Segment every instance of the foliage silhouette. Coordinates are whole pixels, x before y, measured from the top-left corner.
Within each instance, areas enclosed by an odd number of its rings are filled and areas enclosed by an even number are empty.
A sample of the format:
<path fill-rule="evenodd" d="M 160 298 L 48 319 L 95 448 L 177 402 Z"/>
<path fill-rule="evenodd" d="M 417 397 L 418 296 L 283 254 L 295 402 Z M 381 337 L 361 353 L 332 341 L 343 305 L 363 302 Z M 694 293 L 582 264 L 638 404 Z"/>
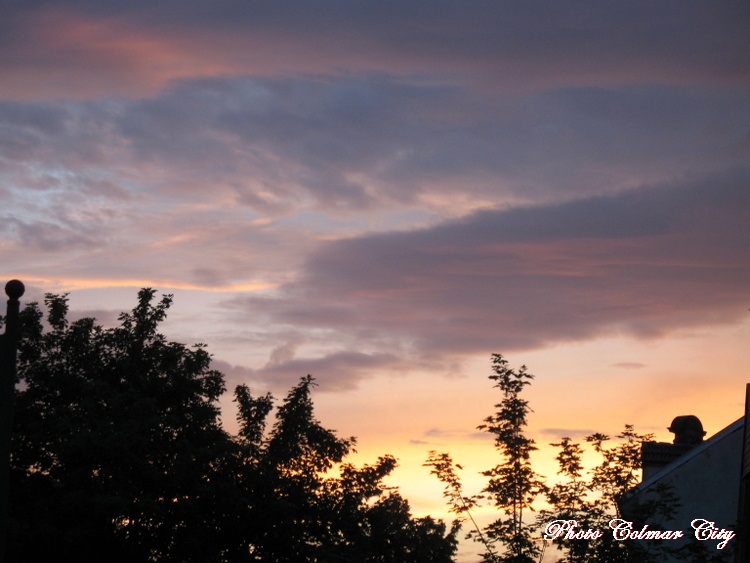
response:
<path fill-rule="evenodd" d="M 527 400 L 521 398 L 521 393 L 533 377 L 523 365 L 517 372 L 510 368 L 506 359 L 501 354 L 492 354 L 492 374 L 488 378 L 496 382 L 494 387 L 502 392 L 502 401 L 495 406 L 496 412 L 487 418 L 478 428 L 492 434 L 495 439 L 495 447 L 500 454 L 500 462 L 482 474 L 489 478 L 484 491 L 505 515 L 486 527 L 485 532 L 490 541 L 505 546 L 506 554 L 499 560 L 517 563 L 533 563 L 540 554 L 540 547 L 532 536 L 532 531 L 524 522 L 524 512 L 534 510 L 533 502 L 547 490 L 542 476 L 533 471 L 530 458 L 531 452 L 537 449 L 534 440 L 524 434 L 528 414 L 531 410 Z M 494 561 L 494 556 L 485 560 Z"/>
<path fill-rule="evenodd" d="M 492 354 L 492 379 L 502 394 L 502 401 L 495 405 L 496 413 L 486 418 L 478 428 L 492 434 L 495 439 L 495 447 L 500 455 L 500 462 L 490 469 L 482 472 L 488 479 L 482 495 L 465 496 L 457 473 L 454 468 L 461 469 L 460 465 L 455 464 L 449 454 L 432 451 L 425 465 L 432 467 L 432 473 L 445 485 L 444 494 L 449 503 L 451 511 L 469 517 L 475 527 L 466 536 L 482 543 L 485 549 L 482 561 L 491 562 L 533 563 L 541 555 L 541 547 L 534 537 L 536 529 L 524 520 L 524 512 L 534 510 L 533 505 L 536 498 L 545 493 L 547 489 L 542 476 L 534 472 L 529 455 L 536 449 L 534 440 L 525 436 L 524 431 L 530 409 L 528 402 L 520 396 L 523 390 L 534 376 L 528 373 L 525 366 L 516 371 L 509 367 L 507 360 L 501 354 Z M 470 512 L 487 497 L 501 512 L 502 516 L 481 530 Z M 463 521 L 460 516 L 454 524 Z"/>
<path fill-rule="evenodd" d="M 496 561 L 497 557 L 491 544 L 474 518 L 471 510 L 479 505 L 485 496 L 481 495 L 464 496 L 463 487 L 459 476 L 454 468 L 463 469 L 459 464 L 455 464 L 449 453 L 439 453 L 433 450 L 429 452 L 429 456 L 424 465 L 432 468 L 431 473 L 437 477 L 440 482 L 445 483 L 443 495 L 446 499 L 452 512 L 458 515 L 454 523 L 455 528 L 459 528 L 464 520 L 468 518 L 471 522 L 473 529 L 468 534 L 484 545 L 487 551 L 486 556 L 492 561 Z"/>
<path fill-rule="evenodd" d="M 394 457 L 383 456 L 374 464 L 358 468 L 343 462 L 356 440 L 340 438 L 315 420 L 310 392 L 314 382 L 311 376 L 303 377 L 278 408 L 272 428 L 267 429 L 274 406 L 271 394 L 254 398 L 243 384 L 235 390 L 240 428 L 238 436 L 229 435 L 220 424 L 218 399 L 225 390 L 223 374 L 211 368 L 211 357 L 203 345 L 188 347 L 168 340 L 157 331 L 173 300 L 169 295 L 155 302 L 153 289 L 142 289 L 135 309 L 120 316 L 117 328 L 105 329 L 89 318 L 69 322 L 67 295 L 46 295 L 46 330 L 39 305 L 32 303 L 23 310 L 12 454 L 11 523 L 6 559 L 12 563 L 57 561 L 62 553 L 72 554 L 78 562 L 213 562 L 278 561 L 449 562 L 455 552 L 457 529 L 430 518 L 412 518 L 407 501 L 382 481 L 397 466 Z"/>
<path fill-rule="evenodd" d="M 731 548 L 719 553 L 711 552 L 705 544 L 694 539 L 675 546 L 663 541 L 617 541 L 609 531 L 609 520 L 619 516 L 620 503 L 629 491 L 639 483 L 642 443 L 653 440 L 652 434 L 639 435 L 630 424 L 617 436 L 616 445 L 609 445 L 610 436 L 598 433 L 585 438 L 601 461 L 588 471 L 584 471 L 582 446 L 565 437 L 552 445 L 558 448 L 559 481 L 548 485 L 543 477 L 534 471 L 529 456 L 535 448 L 534 441 L 524 435 L 530 404 L 519 396 L 533 378 L 524 366 L 517 371 L 510 369 L 506 360 L 499 354 L 492 354 L 492 379 L 502 394 L 502 401 L 495 406 L 496 410 L 479 428 L 493 434 L 500 457 L 499 463 L 481 474 L 489 478 L 481 495 L 465 495 L 458 472 L 462 467 L 454 462 L 450 454 L 431 451 L 425 464 L 444 486 L 443 492 L 451 511 L 458 515 L 454 527 L 470 518 L 473 528 L 466 535 L 484 546 L 483 561 L 525 563 L 542 560 L 549 543 L 543 539 L 544 526 L 554 520 L 576 520 L 579 529 L 604 531 L 600 538 L 581 540 L 558 538 L 552 544 L 562 554 L 557 563 L 656 563 L 667 560 L 700 563 L 724 563 L 731 558 Z M 658 485 L 652 489 L 649 500 L 631 508 L 628 517 L 637 523 L 647 523 L 657 528 L 674 517 L 680 501 L 669 487 Z M 487 499 L 499 508 L 503 516 L 483 528 L 478 525 L 471 513 Z M 546 504 L 533 519 L 524 516 L 524 511 L 533 511 L 535 505 L 543 498 Z"/>

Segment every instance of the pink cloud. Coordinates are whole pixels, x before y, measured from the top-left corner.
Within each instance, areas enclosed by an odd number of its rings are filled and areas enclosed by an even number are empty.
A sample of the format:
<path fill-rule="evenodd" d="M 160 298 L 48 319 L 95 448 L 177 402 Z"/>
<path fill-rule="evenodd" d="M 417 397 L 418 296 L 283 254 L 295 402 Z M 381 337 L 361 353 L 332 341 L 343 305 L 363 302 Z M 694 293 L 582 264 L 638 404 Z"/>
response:
<path fill-rule="evenodd" d="M 62 3 L 49 2 L 42 8 L 8 12 L 8 45 L 0 65 L 5 78 L 0 94 L 11 98 L 88 97 L 105 94 L 139 96 L 153 92 L 175 78 L 235 74 L 267 75 L 294 72 L 338 73 L 356 70 L 467 80 L 484 89 L 515 92 L 581 85 L 611 86 L 626 83 L 702 83 L 749 84 L 748 11 L 738 5 L 706 8 L 701 2 L 682 3 L 680 10 L 639 1 L 617 6 L 540 3 L 509 6 L 464 2 L 459 5 L 445 2 L 409 6 L 399 2 L 356 3 L 320 2 L 305 10 L 297 4 L 213 2 L 210 7 L 196 1 L 143 6 L 101 2 L 77 3 L 75 10 Z"/>

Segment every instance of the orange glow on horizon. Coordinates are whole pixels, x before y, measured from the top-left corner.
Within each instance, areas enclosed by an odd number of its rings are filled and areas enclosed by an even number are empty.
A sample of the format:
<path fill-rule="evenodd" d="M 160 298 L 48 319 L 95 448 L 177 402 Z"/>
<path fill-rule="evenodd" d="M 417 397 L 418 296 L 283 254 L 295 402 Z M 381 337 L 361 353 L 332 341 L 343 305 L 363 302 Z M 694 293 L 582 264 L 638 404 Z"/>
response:
<path fill-rule="evenodd" d="M 42 285 L 53 291 L 66 291 L 109 288 L 132 288 L 155 287 L 169 289 L 212 292 L 251 292 L 272 289 L 278 286 L 277 283 L 257 281 L 232 284 L 226 284 L 214 286 L 189 283 L 172 279 L 107 279 L 85 278 L 49 278 L 27 275 L 18 275 L 15 277 L 26 283 L 32 283 Z"/>

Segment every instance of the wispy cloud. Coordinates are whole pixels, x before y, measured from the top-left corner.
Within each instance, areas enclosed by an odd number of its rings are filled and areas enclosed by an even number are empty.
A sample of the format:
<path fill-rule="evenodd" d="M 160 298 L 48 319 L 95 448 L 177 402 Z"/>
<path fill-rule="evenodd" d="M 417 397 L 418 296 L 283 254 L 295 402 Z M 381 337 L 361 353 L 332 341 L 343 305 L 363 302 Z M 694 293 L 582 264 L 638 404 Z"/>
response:
<path fill-rule="evenodd" d="M 647 367 L 647 365 L 639 362 L 618 362 L 612 365 L 614 367 L 633 370 L 639 370 Z"/>

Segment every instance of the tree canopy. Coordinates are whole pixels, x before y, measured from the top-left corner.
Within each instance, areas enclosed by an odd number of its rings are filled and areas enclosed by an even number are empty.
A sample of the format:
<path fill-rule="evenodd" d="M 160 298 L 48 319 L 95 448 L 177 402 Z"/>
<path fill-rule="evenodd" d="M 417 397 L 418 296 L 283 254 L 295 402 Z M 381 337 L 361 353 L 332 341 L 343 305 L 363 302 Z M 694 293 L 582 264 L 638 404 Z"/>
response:
<path fill-rule="evenodd" d="M 211 368 L 211 356 L 201 343 L 192 347 L 170 341 L 158 331 L 173 300 L 168 294 L 156 301 L 154 289 L 142 289 L 134 310 L 122 314 L 116 328 L 104 328 L 90 318 L 69 322 L 67 295 L 46 295 L 46 316 L 35 302 L 21 312 L 22 336 L 19 346 L 11 470 L 10 526 L 6 560 L 13 563 L 58 561 L 60 552 L 72 554 L 81 563 L 108 561 L 230 562 L 269 561 L 426 563 L 452 561 L 458 529 L 431 518 L 413 518 L 408 502 L 382 480 L 396 468 L 396 459 L 386 454 L 372 464 L 357 467 L 344 461 L 355 444 L 355 438 L 342 438 L 315 419 L 311 391 L 315 381 L 309 374 L 291 389 L 269 422 L 275 399 L 269 394 L 254 397 L 248 387 L 240 384 L 235 391 L 240 431 L 232 436 L 221 425 L 218 400 L 225 391 L 224 375 Z"/>

